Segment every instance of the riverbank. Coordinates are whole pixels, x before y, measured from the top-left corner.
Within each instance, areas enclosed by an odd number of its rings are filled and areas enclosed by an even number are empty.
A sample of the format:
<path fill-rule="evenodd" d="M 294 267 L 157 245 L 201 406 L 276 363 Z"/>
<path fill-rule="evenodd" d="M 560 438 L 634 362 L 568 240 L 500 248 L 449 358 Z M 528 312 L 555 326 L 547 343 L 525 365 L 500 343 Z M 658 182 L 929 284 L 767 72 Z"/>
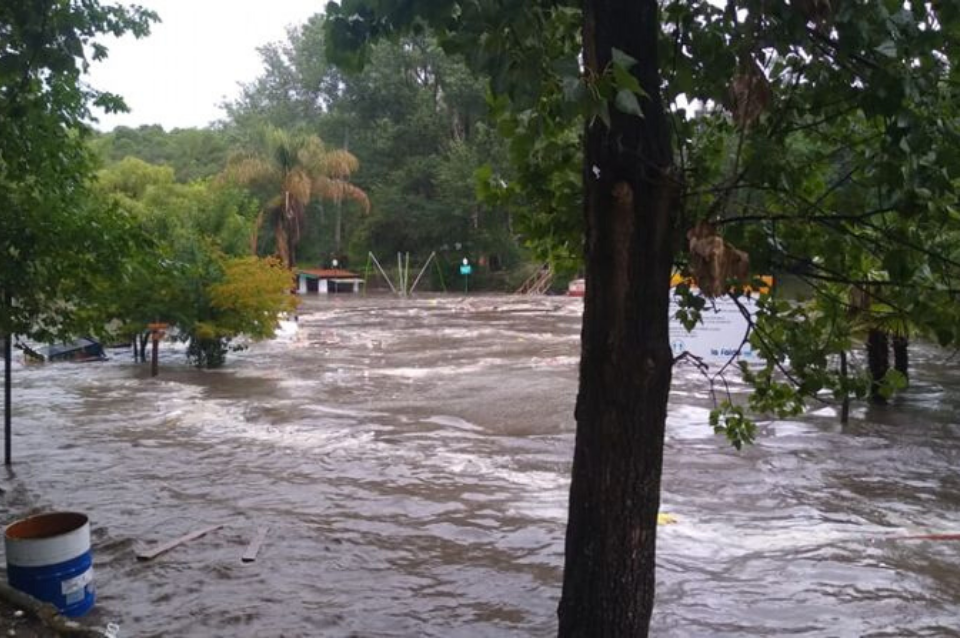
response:
<path fill-rule="evenodd" d="M 45 626 L 38 620 L 29 616 L 20 608 L 0 599 L 0 636 L 14 636 L 18 638 L 39 638 L 51 635 Z"/>

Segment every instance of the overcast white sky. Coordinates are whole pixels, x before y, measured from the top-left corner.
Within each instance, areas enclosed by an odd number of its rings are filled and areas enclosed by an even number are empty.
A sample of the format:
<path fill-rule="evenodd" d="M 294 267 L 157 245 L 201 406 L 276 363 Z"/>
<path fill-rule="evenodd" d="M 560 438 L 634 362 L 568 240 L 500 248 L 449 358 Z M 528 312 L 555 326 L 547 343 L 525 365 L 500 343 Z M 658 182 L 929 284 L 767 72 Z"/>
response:
<path fill-rule="evenodd" d="M 138 40 L 131 37 L 101 39 L 110 49 L 109 59 L 93 66 L 87 81 L 94 87 L 123 95 L 131 113 L 99 117 L 97 128 L 108 131 L 118 125 L 162 124 L 166 129 L 204 126 L 224 115 L 218 104 L 239 94 L 239 83 L 254 80 L 263 70 L 256 49 L 263 44 L 284 39 L 287 26 L 302 24 L 314 13 L 321 12 L 326 0 L 139 0 L 134 3 L 156 10 L 163 22 L 155 25 L 149 38 Z"/>

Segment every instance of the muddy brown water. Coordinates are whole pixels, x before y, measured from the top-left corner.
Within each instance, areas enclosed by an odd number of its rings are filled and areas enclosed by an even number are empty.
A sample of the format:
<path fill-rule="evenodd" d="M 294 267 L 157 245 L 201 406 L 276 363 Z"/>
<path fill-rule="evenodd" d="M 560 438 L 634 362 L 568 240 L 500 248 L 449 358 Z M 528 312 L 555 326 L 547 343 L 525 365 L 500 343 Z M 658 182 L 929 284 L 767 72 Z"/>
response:
<path fill-rule="evenodd" d="M 216 372 L 197 371 L 184 364 L 182 347 L 165 344 L 159 379 L 120 350 L 107 363 L 14 367 L 15 471 L 2 476 L 1 512 L 4 524 L 26 513 L 54 509 L 82 511 L 91 517 L 98 598 L 91 624 L 119 623 L 122 636 L 548 636 L 555 633 L 573 432 L 581 301 L 567 298 L 457 297 L 415 299 L 340 297 L 309 298 L 301 309 L 298 335 L 253 345 Z M 960 636 L 960 543 L 890 540 L 900 534 L 960 531 L 960 391 L 960 367 L 932 349 L 918 350 L 912 388 L 892 408 L 855 410 L 850 424 L 842 428 L 828 407 L 796 420 L 763 423 L 757 445 L 738 454 L 709 431 L 707 386 L 690 369 L 678 369 L 671 394 L 662 509 L 675 515 L 679 523 L 661 528 L 655 636 Z M 147 562 L 135 560 L 136 549 L 221 522 L 226 527 Z M 239 558 L 261 524 L 271 528 L 256 562 L 243 564 Z"/>

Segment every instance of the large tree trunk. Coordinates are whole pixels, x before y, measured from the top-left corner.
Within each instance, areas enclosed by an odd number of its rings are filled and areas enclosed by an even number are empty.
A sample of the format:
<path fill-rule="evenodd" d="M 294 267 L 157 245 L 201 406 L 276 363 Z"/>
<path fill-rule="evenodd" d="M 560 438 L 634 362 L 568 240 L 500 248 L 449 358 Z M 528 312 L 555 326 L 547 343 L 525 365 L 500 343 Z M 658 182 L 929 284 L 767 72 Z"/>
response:
<path fill-rule="evenodd" d="M 659 34 L 657 0 L 590 0 L 584 4 L 584 63 L 598 75 L 610 62 L 612 48 L 620 49 L 640 62 L 632 69 L 650 98 L 640 98 L 644 118 L 613 112 L 610 130 L 599 120 L 587 127 L 584 171 L 586 232 L 586 289 L 579 391 L 576 410 L 577 429 L 567 532 L 563 591 L 559 609 L 560 637 L 647 636 L 654 598 L 656 522 L 659 504 L 665 420 L 672 365 L 668 334 L 669 281 L 672 262 L 671 229 L 679 207 L 679 185 L 674 176 L 667 125 L 660 98 L 656 46 Z"/>
<path fill-rule="evenodd" d="M 889 369 L 889 351 L 888 334 L 882 330 L 872 328 L 868 331 L 867 342 L 868 367 L 871 375 L 871 401 L 878 404 L 886 403 L 886 399 L 880 394 L 880 383 Z"/>
<path fill-rule="evenodd" d="M 905 336 L 893 336 L 892 342 L 894 357 L 894 368 L 906 377 L 909 377 L 909 338 Z"/>
<path fill-rule="evenodd" d="M 277 221 L 274 227 L 276 251 L 277 256 L 287 268 L 293 268 L 293 261 L 290 249 L 290 240 L 286 223 L 286 217 L 284 212 L 280 212 L 277 217 Z"/>
<path fill-rule="evenodd" d="M 338 200 L 337 204 L 335 222 L 334 253 L 339 258 L 341 254 L 342 212 L 342 200 Z"/>
<path fill-rule="evenodd" d="M 135 349 L 138 353 L 140 362 L 146 362 L 146 350 L 150 335 L 150 333 L 145 331 L 139 334 L 135 340 Z"/>

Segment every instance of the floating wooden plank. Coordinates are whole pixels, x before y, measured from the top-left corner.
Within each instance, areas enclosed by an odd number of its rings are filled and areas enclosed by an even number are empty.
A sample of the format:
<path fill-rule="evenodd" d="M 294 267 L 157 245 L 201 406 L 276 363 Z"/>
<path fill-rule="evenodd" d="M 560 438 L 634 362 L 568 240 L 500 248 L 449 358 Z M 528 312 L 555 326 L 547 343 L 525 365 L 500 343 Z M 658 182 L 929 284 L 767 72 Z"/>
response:
<path fill-rule="evenodd" d="M 251 562 L 255 561 L 258 553 L 262 545 L 269 530 L 269 526 L 262 526 L 259 527 L 255 536 L 244 552 L 241 558 L 242 562 Z"/>
<path fill-rule="evenodd" d="M 224 526 L 220 524 L 198 530 L 167 542 L 159 544 L 147 549 L 137 552 L 136 556 L 138 560 L 150 560 L 161 554 L 182 544 L 201 537 Z"/>

